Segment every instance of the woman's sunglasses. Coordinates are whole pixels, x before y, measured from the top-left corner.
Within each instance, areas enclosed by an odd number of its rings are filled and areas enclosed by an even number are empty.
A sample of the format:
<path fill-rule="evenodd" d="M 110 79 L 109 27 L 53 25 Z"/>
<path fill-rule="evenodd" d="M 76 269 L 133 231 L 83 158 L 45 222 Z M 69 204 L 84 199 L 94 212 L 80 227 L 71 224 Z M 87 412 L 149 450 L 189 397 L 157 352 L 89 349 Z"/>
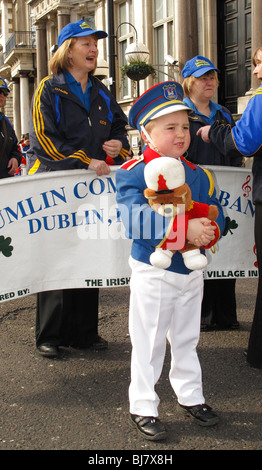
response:
<path fill-rule="evenodd" d="M 0 88 L 0 94 L 3 94 L 6 98 L 8 94 L 9 93 L 4 90 L 1 90 Z"/>

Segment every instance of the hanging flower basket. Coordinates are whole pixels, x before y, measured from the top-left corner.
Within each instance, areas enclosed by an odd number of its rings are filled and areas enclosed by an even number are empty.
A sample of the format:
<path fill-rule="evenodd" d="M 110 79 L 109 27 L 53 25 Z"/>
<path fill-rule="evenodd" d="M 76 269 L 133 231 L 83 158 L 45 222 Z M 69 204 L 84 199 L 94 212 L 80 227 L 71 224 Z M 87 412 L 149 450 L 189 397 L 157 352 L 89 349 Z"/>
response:
<path fill-rule="evenodd" d="M 145 62 L 141 61 L 131 61 L 130 63 L 123 66 L 121 68 L 122 79 L 126 76 L 132 80 L 137 81 L 138 81 L 142 80 L 146 78 L 150 75 L 155 78 L 156 72 L 153 66 Z"/>

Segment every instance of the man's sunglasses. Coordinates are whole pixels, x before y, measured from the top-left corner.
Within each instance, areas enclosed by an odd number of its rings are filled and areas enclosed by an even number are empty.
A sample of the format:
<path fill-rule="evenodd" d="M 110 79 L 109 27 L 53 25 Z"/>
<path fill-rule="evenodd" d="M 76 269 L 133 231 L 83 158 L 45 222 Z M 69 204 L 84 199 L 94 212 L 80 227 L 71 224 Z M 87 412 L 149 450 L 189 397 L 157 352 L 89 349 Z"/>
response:
<path fill-rule="evenodd" d="M 0 94 L 3 94 L 6 98 L 8 94 L 9 93 L 4 90 L 0 89 Z"/>

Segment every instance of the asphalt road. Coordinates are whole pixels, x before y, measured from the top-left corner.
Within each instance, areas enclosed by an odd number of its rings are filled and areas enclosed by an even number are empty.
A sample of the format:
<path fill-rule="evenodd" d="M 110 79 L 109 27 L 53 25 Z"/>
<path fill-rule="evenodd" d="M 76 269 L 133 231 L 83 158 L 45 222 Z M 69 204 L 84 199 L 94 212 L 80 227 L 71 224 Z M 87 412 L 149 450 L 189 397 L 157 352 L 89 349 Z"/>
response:
<path fill-rule="evenodd" d="M 165 462 L 164 458 L 175 458 L 176 451 L 203 450 L 262 450 L 262 370 L 252 368 L 247 364 L 243 352 L 247 345 L 253 314 L 257 280 L 237 280 L 237 298 L 238 316 L 241 326 L 240 331 L 202 332 L 198 349 L 203 371 L 204 392 L 207 402 L 219 413 L 221 420 L 217 426 L 210 428 L 201 428 L 178 409 L 176 398 L 169 384 L 168 375 L 170 357 L 168 347 L 163 373 L 157 387 L 161 402 L 159 410 L 161 420 L 167 425 L 168 437 L 165 442 L 152 443 L 143 439 L 129 424 L 128 393 L 131 348 L 128 333 L 128 311 L 129 291 L 127 287 L 122 288 L 102 289 L 100 297 L 100 334 L 109 341 L 109 350 L 100 352 L 63 348 L 58 359 L 41 358 L 35 347 L 34 330 L 36 295 L 0 303 L 0 450 L 88 450 L 86 464 L 95 464 L 90 460 L 124 455 L 123 451 L 130 451 L 128 461 L 139 467 L 139 461 L 132 461 L 135 455 L 157 455 L 164 463 L 171 464 L 170 460 Z M 116 467 L 121 466 L 124 461 L 106 460 L 100 462 Z M 152 464 L 161 462 L 148 461 L 143 463 Z"/>

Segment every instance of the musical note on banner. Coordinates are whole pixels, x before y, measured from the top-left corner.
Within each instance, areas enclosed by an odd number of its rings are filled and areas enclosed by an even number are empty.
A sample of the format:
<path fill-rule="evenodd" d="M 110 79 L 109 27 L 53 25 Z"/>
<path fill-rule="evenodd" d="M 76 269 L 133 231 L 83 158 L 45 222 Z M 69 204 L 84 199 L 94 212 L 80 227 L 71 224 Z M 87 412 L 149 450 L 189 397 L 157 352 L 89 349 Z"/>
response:
<path fill-rule="evenodd" d="M 245 182 L 242 186 L 242 189 L 244 193 L 243 194 L 244 197 L 248 197 L 251 190 L 251 186 L 249 184 L 251 180 L 251 176 L 249 175 L 248 175 Z"/>

